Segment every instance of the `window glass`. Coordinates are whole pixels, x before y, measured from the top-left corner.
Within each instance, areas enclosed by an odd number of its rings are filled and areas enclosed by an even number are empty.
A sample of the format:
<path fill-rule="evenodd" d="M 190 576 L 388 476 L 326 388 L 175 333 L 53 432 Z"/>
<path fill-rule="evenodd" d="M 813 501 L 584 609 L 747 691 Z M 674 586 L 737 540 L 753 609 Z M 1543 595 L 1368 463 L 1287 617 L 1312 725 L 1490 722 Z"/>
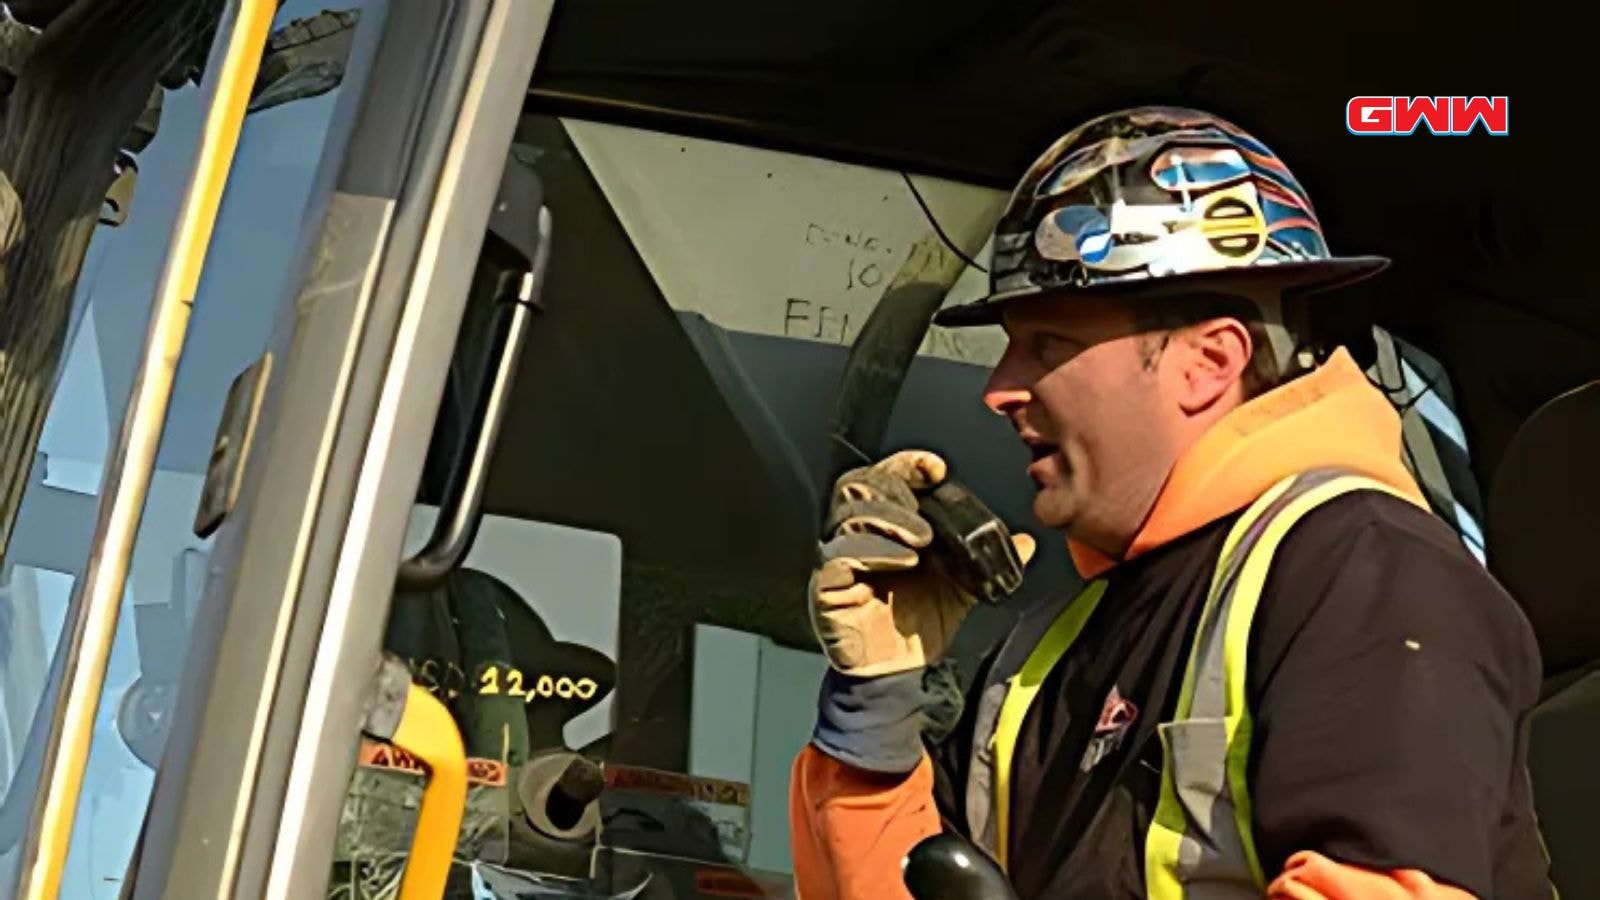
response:
<path fill-rule="evenodd" d="M 309 0 L 282 3 L 208 253 L 133 556 L 73 832 L 61 895 L 112 900 L 118 896 L 149 798 L 211 544 L 193 533 L 196 510 L 216 428 L 231 381 L 259 357 L 275 324 L 337 97 L 340 65 L 359 20 L 359 2 L 345 2 L 331 15 Z M 76 298 L 75 325 L 7 562 L 3 610 L 8 622 L 0 745 L 0 774 L 6 775 L 3 844 L 8 886 L 37 783 L 26 757 L 39 752 L 50 704 L 45 684 L 89 549 L 104 474 L 126 411 L 166 250 L 196 150 L 203 113 L 200 90 L 192 85 L 164 93 L 157 135 L 139 155 L 137 183 L 125 223 L 96 230 Z"/>
<path fill-rule="evenodd" d="M 79 279 L 60 372 L 11 541 L 6 551 L 4 575 L 5 673 L 0 685 L 4 710 L 4 798 L 0 813 L 0 893 L 13 890 L 21 843 L 33 805 L 53 697 L 59 684 L 63 628 L 88 556 L 96 520 L 101 479 L 127 403 L 160 270 L 198 140 L 199 91 L 191 86 L 162 94 L 157 134 L 136 157 L 135 203 L 119 225 L 103 220 L 93 235 Z M 103 873 L 79 862 L 67 870 L 62 893 L 89 897 L 108 896 L 95 885 Z M 111 684 L 124 683 L 125 653 L 112 661 Z M 103 788 L 92 774 L 86 780 L 86 795 Z M 132 631 L 125 615 L 118 628 Z M 89 834 L 80 821 L 79 834 Z"/>
<path fill-rule="evenodd" d="M 510 870 L 563 872 L 559 848 L 582 848 L 587 838 L 581 815 L 562 825 L 539 815 L 566 761 L 541 774 L 542 761 L 574 752 L 605 764 L 596 821 L 604 823 L 598 871 L 619 892 L 649 871 L 676 884 L 685 859 L 737 865 L 748 878 L 788 879 L 787 779 L 790 762 L 810 736 L 822 666 L 806 616 L 804 587 L 814 557 L 821 498 L 831 481 L 829 423 L 849 343 L 908 266 L 938 267 L 951 303 L 981 295 L 985 274 L 965 265 L 933 226 L 982 264 L 984 239 L 1005 198 L 999 192 L 938 180 L 902 174 L 764 150 L 585 122 L 525 116 L 514 149 L 543 179 L 556 235 L 544 310 L 534 322 L 492 466 L 481 527 L 464 568 L 436 591 L 397 595 L 388 641 L 461 718 L 470 753 L 508 761 L 512 814 L 506 843 L 481 842 L 473 853 Z M 924 342 L 890 421 L 885 449 L 917 445 L 940 451 L 1001 516 L 1026 523 L 1032 496 L 1023 448 L 979 402 L 987 368 L 1005 346 L 998 328 L 956 333 L 936 328 Z M 469 310 L 411 530 L 412 550 L 425 542 L 459 442 L 484 327 Z M 1008 606 L 976 612 L 956 652 L 968 659 L 995 637 L 1012 614 Z M 458 614 L 481 597 L 506 624 L 488 637 Z M 1064 547 L 1044 547 L 1037 565 L 1070 584 Z M 525 723 L 510 723 L 496 703 L 511 691 L 510 670 Z M 592 698 L 563 693 L 586 678 L 598 685 Z"/>

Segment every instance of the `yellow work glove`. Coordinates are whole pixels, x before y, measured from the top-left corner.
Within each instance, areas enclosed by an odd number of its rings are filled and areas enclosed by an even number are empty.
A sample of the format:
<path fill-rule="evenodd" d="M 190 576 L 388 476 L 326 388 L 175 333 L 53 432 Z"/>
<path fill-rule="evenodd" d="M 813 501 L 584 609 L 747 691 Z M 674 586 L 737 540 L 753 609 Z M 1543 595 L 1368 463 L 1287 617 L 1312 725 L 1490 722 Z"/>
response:
<path fill-rule="evenodd" d="M 809 589 L 811 623 L 827 658 L 834 669 L 853 677 L 872 677 L 921 668 L 937 660 L 947 648 L 976 599 L 951 579 L 946 565 L 936 553 L 927 552 L 933 536 L 930 525 L 918 512 L 916 492 L 932 489 L 945 479 L 948 467 L 943 459 L 928 451 L 910 450 L 896 453 L 871 466 L 849 471 L 835 482 L 821 564 L 811 578 Z M 1024 566 L 1032 559 L 1037 546 L 1030 536 L 1018 533 L 1012 538 Z"/>

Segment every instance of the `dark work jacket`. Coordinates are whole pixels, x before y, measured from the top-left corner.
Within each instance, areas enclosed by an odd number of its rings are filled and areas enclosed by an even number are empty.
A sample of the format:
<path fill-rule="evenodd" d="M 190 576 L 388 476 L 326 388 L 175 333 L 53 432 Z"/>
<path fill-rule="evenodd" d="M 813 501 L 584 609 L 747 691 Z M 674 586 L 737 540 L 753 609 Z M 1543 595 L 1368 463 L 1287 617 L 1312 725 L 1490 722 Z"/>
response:
<path fill-rule="evenodd" d="M 1441 520 L 1401 499 L 1359 491 L 1314 510 L 1290 532 L 1275 557 L 1252 628 L 1247 661 L 1247 697 L 1255 724 L 1249 770 L 1254 839 L 1268 880 L 1298 851 L 1314 851 L 1350 865 L 1382 870 L 1417 869 L 1481 898 L 1549 898 L 1548 866 L 1535 825 L 1526 765 L 1528 712 L 1536 700 L 1540 676 L 1536 641 L 1522 612 Z M 1155 725 L 1172 717 L 1211 571 L 1236 513 L 1112 569 L 1106 594 L 1075 644 L 1046 679 L 1019 733 L 1011 775 L 1010 875 L 1022 898 L 1143 898 L 1144 839 L 1159 796 L 1161 748 Z M 947 826 L 966 833 L 964 795 L 977 701 L 969 695 L 961 723 L 928 751 L 935 764 L 935 798 Z M 1111 706 L 1128 727 L 1096 729 Z"/>

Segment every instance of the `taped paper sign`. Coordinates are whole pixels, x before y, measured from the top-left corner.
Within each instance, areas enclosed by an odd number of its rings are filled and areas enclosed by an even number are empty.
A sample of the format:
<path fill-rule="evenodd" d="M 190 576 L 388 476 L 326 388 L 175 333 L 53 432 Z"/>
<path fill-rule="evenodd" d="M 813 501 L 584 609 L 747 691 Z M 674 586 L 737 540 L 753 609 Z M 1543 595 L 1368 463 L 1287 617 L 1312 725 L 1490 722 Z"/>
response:
<path fill-rule="evenodd" d="M 603 767 L 605 789 L 601 795 L 601 842 L 608 847 L 663 854 L 709 862 L 744 862 L 750 845 L 750 793 L 749 784 L 701 776 L 607 763 Z"/>
<path fill-rule="evenodd" d="M 750 802 L 750 789 L 746 783 L 639 767 L 606 764 L 603 768 L 604 782 L 607 789 L 642 791 L 681 796 L 709 803 L 748 806 Z"/>

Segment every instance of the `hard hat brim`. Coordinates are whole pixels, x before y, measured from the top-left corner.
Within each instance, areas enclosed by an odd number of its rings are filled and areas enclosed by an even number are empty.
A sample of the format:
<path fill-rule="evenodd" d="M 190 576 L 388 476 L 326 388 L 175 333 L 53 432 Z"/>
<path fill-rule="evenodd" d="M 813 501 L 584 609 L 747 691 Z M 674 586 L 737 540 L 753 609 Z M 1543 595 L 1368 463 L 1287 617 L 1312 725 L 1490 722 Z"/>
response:
<path fill-rule="evenodd" d="M 946 308 L 936 314 L 933 324 L 949 328 L 1001 325 L 1003 309 L 1030 298 L 1123 297 L 1133 300 L 1144 297 L 1168 296 L 1199 292 L 1228 293 L 1230 288 L 1237 290 L 1277 289 L 1291 296 L 1302 296 L 1330 291 L 1372 277 L 1388 267 L 1392 260 L 1379 256 L 1353 256 L 1211 270 L 1169 276 L 1107 281 L 1080 287 L 1030 288 L 993 294 L 976 301 Z"/>

